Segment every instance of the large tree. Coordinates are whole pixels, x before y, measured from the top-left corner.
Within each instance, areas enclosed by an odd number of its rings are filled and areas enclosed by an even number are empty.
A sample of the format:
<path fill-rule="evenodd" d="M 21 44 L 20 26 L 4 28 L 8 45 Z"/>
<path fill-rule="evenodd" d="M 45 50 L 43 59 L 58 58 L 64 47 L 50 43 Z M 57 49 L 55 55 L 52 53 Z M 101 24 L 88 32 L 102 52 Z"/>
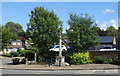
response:
<path fill-rule="evenodd" d="M 2 46 L 1 49 L 5 49 L 9 43 L 9 41 L 11 41 L 13 37 L 13 35 L 10 31 L 10 28 L 5 28 L 4 26 L 0 26 L 0 46 Z"/>
<path fill-rule="evenodd" d="M 116 36 L 118 31 L 116 31 L 118 30 L 113 27 L 115 26 L 111 26 L 109 27 L 105 30 L 109 33 L 106 35 L 111 36 Z"/>
<path fill-rule="evenodd" d="M 118 37 L 118 40 L 117 44 L 119 44 L 120 46 L 120 25 L 118 28 L 118 35 L 117 33 Z"/>
<path fill-rule="evenodd" d="M 24 36 L 23 33 L 24 35 L 24 32 L 22 27 L 23 26 L 17 23 L 12 22 L 8 22 L 5 24 L 5 28 L 8 29 L 9 28 L 11 33 L 13 33 L 13 38 L 16 39 L 19 35 L 23 35 Z"/>
<path fill-rule="evenodd" d="M 108 33 L 107 37 L 108 36 L 114 36 L 116 39 L 117 44 L 119 44 L 119 31 L 118 30 L 113 27 L 115 26 L 111 26 L 106 29 L 106 30 Z"/>
<path fill-rule="evenodd" d="M 27 37 L 29 37 L 29 40 L 30 38 L 33 44 L 33 48 L 34 47 L 36 52 L 40 53 L 40 54 L 45 56 L 45 54 L 47 54 L 49 50 L 49 48 L 55 44 L 56 43 L 58 43 L 59 38 L 58 33 L 59 35 L 60 28 L 62 25 L 62 23 L 57 16 L 58 15 L 55 15 L 53 11 L 49 11 L 43 7 L 36 7 L 36 9 L 35 7 L 33 11 L 31 11 L 31 12 L 29 16 L 30 16 L 30 23 L 26 26 L 28 26 L 27 31 Z"/>
<path fill-rule="evenodd" d="M 82 51 L 89 48 L 90 47 L 92 47 L 96 45 L 98 41 L 97 40 L 97 34 L 94 29 L 92 28 L 96 26 L 96 24 L 93 19 L 92 17 L 87 14 L 82 15 L 84 14 L 79 15 L 75 14 L 70 14 L 70 18 L 68 22 L 68 23 L 70 26 L 69 30 L 67 30 L 67 34 L 68 38 L 72 43 L 74 48 L 79 51 Z"/>

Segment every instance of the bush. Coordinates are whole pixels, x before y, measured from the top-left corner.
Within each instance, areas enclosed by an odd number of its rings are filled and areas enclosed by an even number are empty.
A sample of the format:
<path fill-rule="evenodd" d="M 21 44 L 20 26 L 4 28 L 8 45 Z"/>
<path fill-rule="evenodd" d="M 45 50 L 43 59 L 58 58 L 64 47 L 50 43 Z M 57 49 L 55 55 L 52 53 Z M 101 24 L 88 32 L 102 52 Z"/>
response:
<path fill-rule="evenodd" d="M 23 49 L 22 50 L 21 48 L 20 53 L 23 52 L 27 52 L 27 50 Z"/>
<path fill-rule="evenodd" d="M 17 49 L 17 51 L 20 55 L 20 50 L 22 49 Z"/>
<path fill-rule="evenodd" d="M 19 52 L 20 56 L 25 56 L 27 51 L 28 50 L 22 49 L 18 49 L 17 51 Z"/>
<path fill-rule="evenodd" d="M 114 61 L 110 58 L 108 58 L 104 56 L 98 56 L 94 57 L 94 63 L 104 64 L 108 64 L 113 62 Z"/>
<path fill-rule="evenodd" d="M 83 53 L 75 53 L 67 55 L 70 56 L 70 63 L 75 65 L 84 64 L 91 63 L 92 61 L 90 58 L 89 53 L 87 52 Z M 66 55 L 66 57 L 67 57 L 67 56 Z"/>
<path fill-rule="evenodd" d="M 10 54 L 14 56 L 12 57 L 18 57 L 19 55 L 19 53 L 17 52 L 13 52 Z"/>
<path fill-rule="evenodd" d="M 25 52 L 21 52 L 20 55 L 20 56 L 24 56 L 25 58 L 26 53 Z"/>
<path fill-rule="evenodd" d="M 9 53 L 7 53 L 2 56 L 12 57 L 11 56 L 11 54 Z"/>
<path fill-rule="evenodd" d="M 46 62 L 45 58 L 41 58 L 43 57 L 37 59 L 39 60 L 37 60 L 39 63 L 44 62 Z"/>

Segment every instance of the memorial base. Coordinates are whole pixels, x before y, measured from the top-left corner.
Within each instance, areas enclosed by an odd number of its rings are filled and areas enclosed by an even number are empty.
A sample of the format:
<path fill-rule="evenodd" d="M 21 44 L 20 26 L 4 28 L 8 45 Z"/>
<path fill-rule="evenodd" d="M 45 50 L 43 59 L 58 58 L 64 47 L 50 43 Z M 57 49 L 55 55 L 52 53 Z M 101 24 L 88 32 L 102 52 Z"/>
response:
<path fill-rule="evenodd" d="M 65 57 L 63 56 L 56 56 L 55 65 L 58 66 L 67 66 L 65 61 Z"/>

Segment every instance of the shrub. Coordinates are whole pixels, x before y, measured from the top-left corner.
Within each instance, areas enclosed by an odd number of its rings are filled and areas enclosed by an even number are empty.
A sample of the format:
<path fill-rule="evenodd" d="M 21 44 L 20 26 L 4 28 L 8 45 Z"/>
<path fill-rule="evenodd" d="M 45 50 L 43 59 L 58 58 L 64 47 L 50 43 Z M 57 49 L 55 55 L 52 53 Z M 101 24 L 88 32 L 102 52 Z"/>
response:
<path fill-rule="evenodd" d="M 20 55 L 20 50 L 22 49 L 17 49 L 17 51 Z"/>
<path fill-rule="evenodd" d="M 14 56 L 12 57 L 18 57 L 19 55 L 19 53 L 17 52 L 13 52 L 10 54 Z"/>
<path fill-rule="evenodd" d="M 98 56 L 94 57 L 94 63 L 105 64 L 113 63 L 111 62 L 114 61 L 110 58 L 108 58 L 104 56 Z"/>
<path fill-rule="evenodd" d="M 23 49 L 19 49 L 21 50 L 18 49 L 20 55 L 21 56 L 25 56 L 27 51 L 28 50 Z"/>
<path fill-rule="evenodd" d="M 74 55 L 70 54 L 70 60 L 71 64 L 77 65 L 81 64 L 85 64 L 93 62 L 91 60 L 88 52 L 84 52 L 86 53 L 74 53 L 72 54 Z"/>
<path fill-rule="evenodd" d="M 11 56 L 11 54 L 9 53 L 7 53 L 2 56 L 12 57 Z"/>
<path fill-rule="evenodd" d="M 27 52 L 27 50 L 23 49 L 22 50 L 21 48 L 20 53 L 23 52 Z"/>
<path fill-rule="evenodd" d="M 21 56 L 25 56 L 27 54 L 25 52 L 21 52 L 20 55 Z"/>
<path fill-rule="evenodd" d="M 45 62 L 46 61 L 45 58 L 38 58 L 38 62 Z"/>

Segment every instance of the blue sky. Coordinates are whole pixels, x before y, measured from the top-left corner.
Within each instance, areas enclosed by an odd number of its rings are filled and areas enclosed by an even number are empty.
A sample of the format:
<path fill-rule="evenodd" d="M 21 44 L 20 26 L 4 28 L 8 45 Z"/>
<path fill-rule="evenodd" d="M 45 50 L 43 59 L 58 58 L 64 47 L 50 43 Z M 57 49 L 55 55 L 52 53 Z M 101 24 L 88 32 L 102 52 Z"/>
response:
<path fill-rule="evenodd" d="M 32 10 L 36 7 L 44 6 L 44 7 L 50 11 L 52 11 L 53 10 L 55 14 L 59 17 L 62 22 L 63 20 L 63 26 L 64 30 L 68 28 L 69 28 L 69 26 L 67 22 L 69 19 L 69 13 L 76 13 L 80 14 L 81 13 L 85 13 L 85 12 L 92 16 L 94 16 L 94 19 L 98 25 L 101 29 L 105 29 L 110 26 L 113 25 L 116 29 L 118 25 L 118 3 L 116 2 L 49 2 L 51 3 L 47 2 L 2 2 L 2 22 L 3 26 L 6 22 L 12 21 L 16 23 L 18 23 L 22 25 L 24 30 L 28 29 L 27 28 L 26 24 L 29 23 L 29 19 L 30 19 L 29 15 L 31 11 Z"/>

